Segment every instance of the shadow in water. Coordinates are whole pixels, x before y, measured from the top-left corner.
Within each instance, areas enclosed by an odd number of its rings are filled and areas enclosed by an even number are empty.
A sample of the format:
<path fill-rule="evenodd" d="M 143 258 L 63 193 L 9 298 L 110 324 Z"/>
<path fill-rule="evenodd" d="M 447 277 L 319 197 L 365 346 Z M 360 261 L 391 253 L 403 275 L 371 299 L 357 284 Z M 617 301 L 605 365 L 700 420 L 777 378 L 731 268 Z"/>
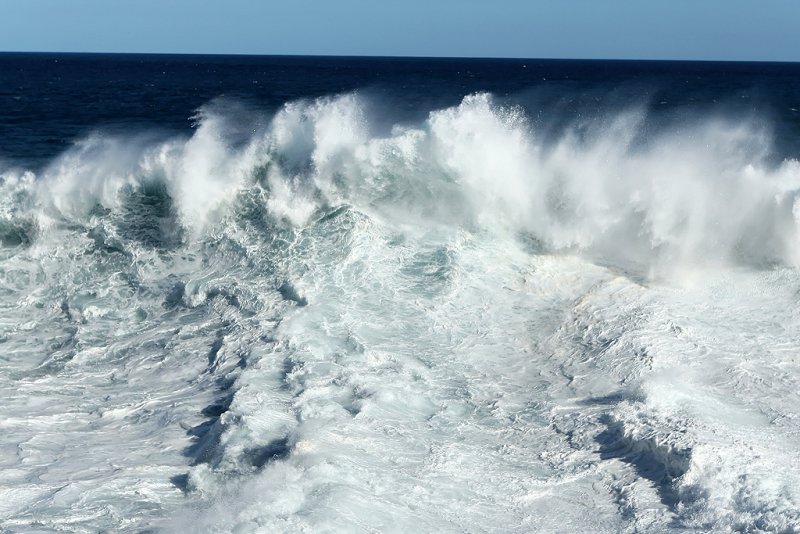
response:
<path fill-rule="evenodd" d="M 607 428 L 595 438 L 600 447 L 600 455 L 602 459 L 618 459 L 632 466 L 638 475 L 653 483 L 663 504 L 674 510 L 680 502 L 680 494 L 673 483 L 689 470 L 691 458 L 691 448 L 675 448 L 669 444 L 659 443 L 655 437 L 638 438 L 626 433 L 624 423 L 606 415 L 600 420 Z"/>

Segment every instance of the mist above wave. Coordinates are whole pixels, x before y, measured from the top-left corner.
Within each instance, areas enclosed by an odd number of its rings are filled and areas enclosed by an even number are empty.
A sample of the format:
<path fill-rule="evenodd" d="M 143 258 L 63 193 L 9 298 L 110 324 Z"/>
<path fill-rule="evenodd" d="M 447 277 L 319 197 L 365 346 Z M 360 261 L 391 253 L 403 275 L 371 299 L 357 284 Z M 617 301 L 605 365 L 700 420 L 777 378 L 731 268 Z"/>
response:
<path fill-rule="evenodd" d="M 155 191 L 168 197 L 168 213 L 189 239 L 214 229 L 223 218 L 237 215 L 237 198 L 246 190 L 258 192 L 274 222 L 303 226 L 324 208 L 343 205 L 414 224 L 451 224 L 497 232 L 518 234 L 544 250 L 581 253 L 596 260 L 651 275 L 681 265 L 704 263 L 762 265 L 797 263 L 800 164 L 794 159 L 773 163 L 769 132 L 748 122 L 707 117 L 654 132 L 644 130 L 645 111 L 633 109 L 567 128 L 554 139 L 539 133 L 521 108 L 496 105 L 489 94 L 469 95 L 456 107 L 433 111 L 420 126 L 394 125 L 388 135 L 379 135 L 364 100 L 356 94 L 288 103 L 267 124 L 243 137 L 234 115 L 211 103 L 199 112 L 194 135 L 160 142 L 98 134 L 79 141 L 37 176 L 30 171 L 6 170 L 2 174 L 4 226 L 12 228 L 8 243 L 33 239 L 12 237 L 28 220 L 43 234 L 51 224 L 85 222 L 100 209 L 120 211 L 139 191 Z"/>

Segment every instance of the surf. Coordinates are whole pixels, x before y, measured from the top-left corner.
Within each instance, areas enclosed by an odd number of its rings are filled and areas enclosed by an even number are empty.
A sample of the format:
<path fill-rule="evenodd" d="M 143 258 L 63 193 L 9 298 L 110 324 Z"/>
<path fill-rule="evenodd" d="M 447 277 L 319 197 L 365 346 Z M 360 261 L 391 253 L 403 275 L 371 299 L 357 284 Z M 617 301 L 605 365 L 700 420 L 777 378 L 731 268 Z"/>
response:
<path fill-rule="evenodd" d="M 132 523 L 179 531 L 189 522 L 207 530 L 341 528 L 355 518 L 365 530 L 551 529 L 686 529 L 796 528 L 800 472 L 792 468 L 796 363 L 791 355 L 800 341 L 796 314 L 799 163 L 776 150 L 772 132 L 759 121 L 710 114 L 679 123 L 653 123 L 646 106 L 621 106 L 598 118 L 549 129 L 522 107 L 485 93 L 469 94 L 456 106 L 433 109 L 420 122 L 389 121 L 372 95 L 348 93 L 289 102 L 243 128 L 240 115 L 216 100 L 199 109 L 191 136 L 90 134 L 40 169 L 5 167 L 0 173 L 0 206 L 4 419 L 7 441 L 21 444 L 9 461 L 3 511 L 14 528 L 27 528 L 44 515 L 52 526 Z"/>

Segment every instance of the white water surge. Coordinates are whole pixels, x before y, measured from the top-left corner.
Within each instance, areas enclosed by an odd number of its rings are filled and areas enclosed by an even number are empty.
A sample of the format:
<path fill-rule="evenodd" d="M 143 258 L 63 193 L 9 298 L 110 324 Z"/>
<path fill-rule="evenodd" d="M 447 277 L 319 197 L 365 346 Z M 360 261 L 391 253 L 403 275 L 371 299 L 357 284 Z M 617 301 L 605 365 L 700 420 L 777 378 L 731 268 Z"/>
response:
<path fill-rule="evenodd" d="M 245 141 L 225 114 L 206 108 L 192 137 L 161 142 L 94 136 L 80 142 L 40 173 L 6 168 L 0 188 L 0 526 L 10 532 L 187 531 L 214 532 L 795 532 L 800 530 L 800 314 L 796 306 L 800 292 L 800 166 L 796 160 L 773 161 L 768 132 L 747 123 L 708 118 L 643 136 L 644 113 L 632 110 L 598 123 L 576 124 L 556 139 L 543 139 L 521 110 L 494 105 L 489 95 L 471 95 L 455 108 L 434 111 L 422 125 L 378 129 L 357 94 L 290 104 Z"/>

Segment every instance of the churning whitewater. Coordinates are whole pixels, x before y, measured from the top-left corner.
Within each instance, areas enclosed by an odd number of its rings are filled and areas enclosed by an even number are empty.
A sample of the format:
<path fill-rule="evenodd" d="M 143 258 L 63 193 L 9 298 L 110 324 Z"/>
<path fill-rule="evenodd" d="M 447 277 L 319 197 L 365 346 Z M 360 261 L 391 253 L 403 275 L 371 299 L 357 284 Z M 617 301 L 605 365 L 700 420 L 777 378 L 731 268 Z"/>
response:
<path fill-rule="evenodd" d="M 357 92 L 294 101 L 243 130 L 233 103 L 214 100 L 198 111 L 192 136 L 125 135 L 97 130 L 38 170 L 9 163 L 0 168 L 0 448 L 0 522 L 6 531 L 321 532 L 800 532 L 800 311 L 800 163 L 775 154 L 771 130 L 761 121 L 710 114 L 653 129 L 646 108 L 631 107 L 594 120 L 549 130 L 523 109 L 479 92 L 414 122 L 388 120 L 368 98 Z"/>

